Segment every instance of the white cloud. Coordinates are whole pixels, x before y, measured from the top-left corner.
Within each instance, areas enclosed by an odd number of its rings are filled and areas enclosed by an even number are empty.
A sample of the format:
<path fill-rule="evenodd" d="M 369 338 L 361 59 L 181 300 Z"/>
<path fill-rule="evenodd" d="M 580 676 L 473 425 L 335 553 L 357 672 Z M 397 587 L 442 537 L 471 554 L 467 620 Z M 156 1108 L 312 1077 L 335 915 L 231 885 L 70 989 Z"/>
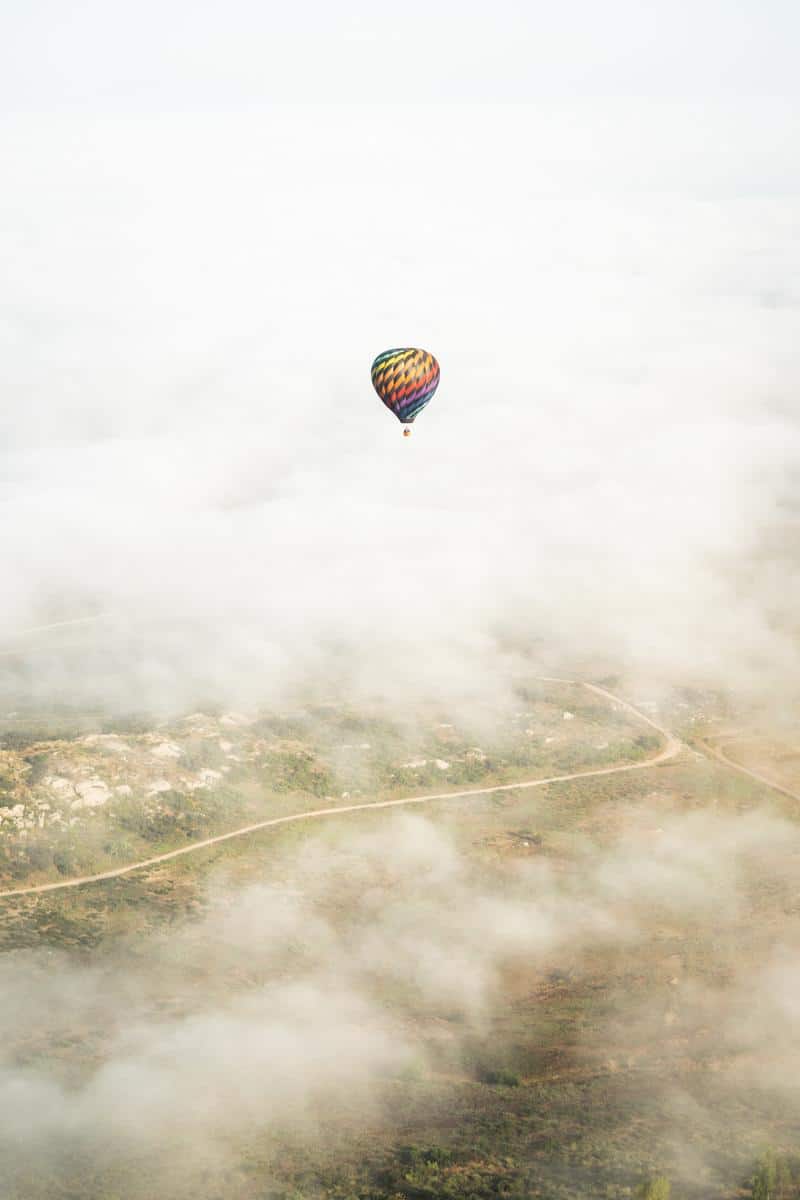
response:
<path fill-rule="evenodd" d="M 497 627 L 656 670 L 759 679 L 797 675 L 790 628 L 797 590 L 796 564 L 773 544 L 793 502 L 796 256 L 789 238 L 797 164 L 780 110 L 686 112 L 609 107 L 597 109 L 271 110 L 245 116 L 29 119 L 7 122 L 0 136 L 11 185 L 0 199 L 4 362 L 2 536 L 5 568 L 0 620 L 5 635 L 54 617 L 111 613 L 95 655 L 81 667 L 91 690 L 180 703 L 201 689 L 267 695 L 304 671 L 320 673 L 320 646 L 345 646 L 351 678 L 446 687 L 490 674 Z M 397 342 L 429 346 L 443 363 L 441 390 L 407 442 L 369 389 L 368 366 L 377 350 Z M 51 689 L 60 664 L 40 661 L 35 676 Z"/>

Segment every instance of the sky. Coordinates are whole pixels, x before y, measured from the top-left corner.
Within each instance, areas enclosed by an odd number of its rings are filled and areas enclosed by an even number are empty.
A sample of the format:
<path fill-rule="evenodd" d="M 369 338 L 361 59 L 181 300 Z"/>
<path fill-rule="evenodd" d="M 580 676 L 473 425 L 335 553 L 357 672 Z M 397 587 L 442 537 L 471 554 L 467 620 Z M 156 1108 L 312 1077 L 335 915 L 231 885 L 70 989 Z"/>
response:
<path fill-rule="evenodd" d="M 636 0 L 614 0 L 601 6 L 590 0 L 568 0 L 556 6 L 537 0 L 502 0 L 489 6 L 476 0 L 409 0 L 401 6 L 350 0 L 331 5 L 319 0 L 289 5 L 232 0 L 223 6 L 212 0 L 144 0 L 134 7 L 95 0 L 66 4 L 53 0 L 35 0 L 25 5 L 6 2 L 1 102 L 14 110 L 224 107 L 267 102 L 487 102 L 622 96 L 673 100 L 679 96 L 736 98 L 765 95 L 798 96 L 795 55 L 800 19 L 792 0 L 749 0 L 733 5 L 723 0 L 658 0 L 645 6 Z"/>
<path fill-rule="evenodd" d="M 99 613 L 105 618 L 79 674 L 55 652 L 12 686 L 181 708 L 202 691 L 256 701 L 310 678 L 368 691 L 481 688 L 508 672 L 508 648 L 544 647 L 553 660 L 592 657 L 655 677 L 700 679 L 783 693 L 797 676 L 794 615 L 800 578 L 791 544 L 797 518 L 797 82 L 790 63 L 798 12 L 789 4 L 538 4 L 380 5 L 36 4 L 0 8 L 0 259 L 0 348 L 0 524 L 6 573 L 0 601 L 0 640 L 9 645 L 28 627 Z M 390 345 L 424 345 L 443 366 L 440 390 L 407 442 L 368 385 L 371 358 Z"/>

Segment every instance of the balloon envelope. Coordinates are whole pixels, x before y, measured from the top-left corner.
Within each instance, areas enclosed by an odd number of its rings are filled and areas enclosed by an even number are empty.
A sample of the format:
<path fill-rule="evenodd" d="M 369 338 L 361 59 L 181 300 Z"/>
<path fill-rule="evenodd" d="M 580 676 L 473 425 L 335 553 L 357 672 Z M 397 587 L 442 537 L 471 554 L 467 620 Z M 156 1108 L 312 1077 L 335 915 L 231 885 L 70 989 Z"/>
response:
<path fill-rule="evenodd" d="M 440 376 L 440 367 L 433 355 L 426 351 L 414 348 L 390 349 L 377 356 L 372 365 L 371 371 L 372 383 L 379 397 L 403 424 L 410 424 L 428 403 L 438 387 Z"/>

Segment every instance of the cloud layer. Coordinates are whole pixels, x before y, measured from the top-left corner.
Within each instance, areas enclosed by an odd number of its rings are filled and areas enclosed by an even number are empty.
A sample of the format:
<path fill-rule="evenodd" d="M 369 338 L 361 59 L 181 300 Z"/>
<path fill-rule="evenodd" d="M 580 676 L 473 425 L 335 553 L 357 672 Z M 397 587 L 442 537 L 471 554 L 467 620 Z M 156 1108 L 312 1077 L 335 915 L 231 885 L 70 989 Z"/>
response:
<path fill-rule="evenodd" d="M 496 674 L 498 640 L 608 658 L 652 672 L 693 673 L 776 686 L 797 676 L 794 631 L 798 578 L 792 535 L 796 521 L 796 245 L 791 236 L 797 169 L 786 112 L 766 103 L 738 111 L 658 106 L 345 110 L 275 109 L 229 116 L 17 118 L 0 130 L 11 185 L 0 200 L 4 275 L 0 290 L 4 391 L 2 414 L 3 634 L 88 612 L 108 613 L 102 634 L 82 640 L 80 664 L 45 655 L 30 674 L 44 694 L 80 673 L 85 696 L 182 704 L 202 690 L 262 697 L 322 672 L 368 688 L 465 687 Z M 442 388 L 407 443 L 370 390 L 368 369 L 374 352 L 397 343 L 429 346 L 442 361 Z"/>

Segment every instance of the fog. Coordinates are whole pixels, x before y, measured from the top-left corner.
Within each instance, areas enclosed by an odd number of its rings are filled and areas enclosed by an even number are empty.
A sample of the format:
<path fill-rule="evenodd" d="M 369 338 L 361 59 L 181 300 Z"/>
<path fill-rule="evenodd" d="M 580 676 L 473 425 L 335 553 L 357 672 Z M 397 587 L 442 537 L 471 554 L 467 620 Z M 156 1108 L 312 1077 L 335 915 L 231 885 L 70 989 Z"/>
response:
<path fill-rule="evenodd" d="M 704 813 L 666 815 L 659 831 L 633 815 L 620 842 L 604 851 L 587 849 L 566 877 L 545 859 L 520 862 L 498 875 L 464 852 L 449 833 L 423 817 L 393 816 L 367 833 L 344 828 L 277 856 L 267 881 L 233 889 L 223 873 L 211 878 L 201 918 L 103 952 L 90 968 L 60 955 L 26 952 L 7 955 L 2 967 L 3 1021 L 9 1032 L 0 1073 L 1 1139 L 10 1167 L 32 1183 L 70 1148 L 62 1170 L 113 1171 L 145 1154 L 148 1166 L 180 1163 L 189 1176 L 198 1165 L 222 1161 L 257 1129 L 271 1154 L 274 1137 L 322 1136 L 327 1114 L 339 1112 L 343 1129 L 381 1120 L 389 1086 L 418 1064 L 444 1078 L 471 1073 L 470 1045 L 491 1036 L 495 1014 L 507 1012 L 509 979 L 517 978 L 517 993 L 529 994 L 554 967 L 567 971 L 574 982 L 597 975 L 598 954 L 628 954 L 634 972 L 647 973 L 647 1002 L 620 994 L 606 1019 L 587 1027 L 571 1054 L 613 1053 L 655 1060 L 660 1121 L 690 1145 L 699 1111 L 706 1125 L 732 1120 L 688 1086 L 683 1094 L 665 1065 L 686 1055 L 687 1038 L 706 1043 L 710 1026 L 729 1090 L 752 1084 L 780 1098 L 788 1120 L 795 1111 L 800 1049 L 792 1023 L 795 1019 L 797 916 L 753 945 L 739 943 L 734 961 L 725 958 L 731 937 L 738 938 L 749 873 L 768 863 L 775 883 L 791 881 L 799 846 L 796 828 L 772 813 L 756 811 L 744 817 Z M 698 946 L 709 945 L 710 962 L 731 972 L 724 988 L 679 966 L 667 947 L 653 955 L 653 928 L 674 920 L 690 921 L 694 932 L 681 953 L 686 967 Z M 83 1064 L 71 1063 L 69 1047 L 83 1039 Z M 752 1132 L 740 1116 L 742 1136 Z"/>
<path fill-rule="evenodd" d="M 115 703 L 182 707 L 202 694 L 268 700 L 305 679 L 411 696 L 420 689 L 479 690 L 508 669 L 497 648 L 600 657 L 624 669 L 774 690 L 796 679 L 797 350 L 796 119 L 780 101 L 628 104 L 614 100 L 517 106 L 279 107 L 216 114 L 16 114 L 0 126 L 6 186 L 0 199 L 2 354 L 2 631 L 5 649 L 46 652 L 13 686 Z M 373 354 L 394 343 L 429 346 L 442 362 L 442 386 L 408 442 L 370 389 Z M 82 632 L 79 666 L 62 658 L 61 637 L 13 639 L 31 626 L 103 613 L 102 629 Z"/>

